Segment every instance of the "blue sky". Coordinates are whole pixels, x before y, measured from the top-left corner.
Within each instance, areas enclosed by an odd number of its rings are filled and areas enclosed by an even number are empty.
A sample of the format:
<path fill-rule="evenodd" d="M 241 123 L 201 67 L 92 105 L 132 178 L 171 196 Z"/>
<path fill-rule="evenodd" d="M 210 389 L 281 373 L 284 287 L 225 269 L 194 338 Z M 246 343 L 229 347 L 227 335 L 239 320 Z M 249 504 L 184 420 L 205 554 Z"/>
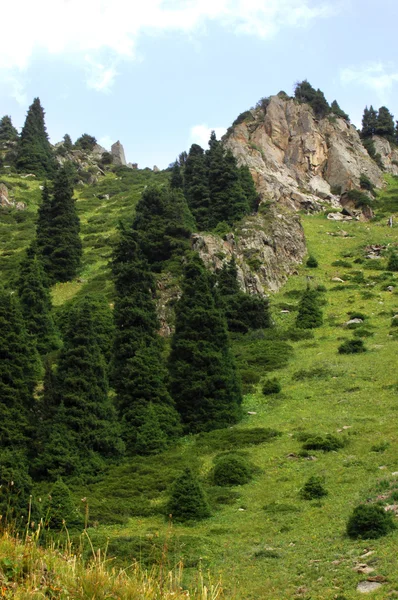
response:
<path fill-rule="evenodd" d="M 100 0 L 14 0 L 2 8 L 2 51 L 0 55 L 0 115 L 10 114 L 16 127 L 22 127 L 28 106 L 38 95 L 46 112 L 46 122 L 51 141 L 55 144 L 68 132 L 73 140 L 86 131 L 106 147 L 118 139 L 123 143 L 127 160 L 145 166 L 165 167 L 194 142 L 205 145 L 212 128 L 221 134 L 241 112 L 256 104 L 259 99 L 283 90 L 292 95 L 295 82 L 306 79 L 323 91 L 330 102 L 336 98 L 355 124 L 360 125 L 364 105 L 386 105 L 398 120 L 398 53 L 396 39 L 398 0 L 273 0 Z"/>

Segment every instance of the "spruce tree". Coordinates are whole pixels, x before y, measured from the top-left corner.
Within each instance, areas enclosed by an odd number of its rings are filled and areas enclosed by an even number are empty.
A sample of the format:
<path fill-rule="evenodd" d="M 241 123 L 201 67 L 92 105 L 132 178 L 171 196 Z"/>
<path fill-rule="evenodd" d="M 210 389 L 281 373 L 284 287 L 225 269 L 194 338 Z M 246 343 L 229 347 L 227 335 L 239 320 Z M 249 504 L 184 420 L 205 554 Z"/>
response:
<path fill-rule="evenodd" d="M 27 250 L 26 255 L 20 266 L 18 285 L 18 291 L 23 314 L 28 333 L 33 337 L 38 351 L 42 356 L 59 347 L 60 343 L 59 337 L 57 333 L 52 314 L 52 310 L 51 297 L 46 276 L 40 259 L 37 254 L 35 244 Z"/>
<path fill-rule="evenodd" d="M 307 288 L 302 297 L 299 303 L 296 321 L 296 328 L 309 329 L 320 327 L 322 325 L 323 319 L 322 311 L 319 304 L 319 293 L 315 290 Z"/>
<path fill-rule="evenodd" d="M 349 121 L 349 115 L 342 110 L 336 100 L 334 100 L 331 105 L 331 110 L 335 115 L 348 121 Z"/>
<path fill-rule="evenodd" d="M 35 98 L 28 111 L 18 144 L 17 163 L 17 168 L 21 171 L 32 173 L 42 178 L 51 177 L 55 171 L 55 162 L 53 156 L 46 129 L 44 117 L 45 114 L 40 102 L 39 98 Z"/>
<path fill-rule="evenodd" d="M 375 134 L 386 138 L 391 141 L 394 141 L 394 121 L 393 116 L 390 112 L 389 109 L 384 106 L 379 108 L 375 130 Z"/>
<path fill-rule="evenodd" d="M 186 159 L 184 174 L 184 193 L 191 211 L 196 221 L 199 230 L 205 230 L 209 228 L 209 207 L 210 199 L 208 183 L 208 171 L 204 151 L 198 144 L 193 144 Z"/>
<path fill-rule="evenodd" d="M 171 175 L 170 183 L 170 187 L 173 189 L 182 189 L 183 187 L 183 179 L 180 166 L 178 162 L 176 161 L 173 167 Z"/>
<path fill-rule="evenodd" d="M 68 151 L 72 150 L 73 146 L 72 140 L 69 134 L 65 134 L 63 140 L 63 147 Z"/>
<path fill-rule="evenodd" d="M 167 388 L 168 375 L 162 359 L 163 343 L 157 332 L 159 327 L 154 299 L 156 283 L 138 243 L 137 231 L 122 229 L 120 241 L 115 250 L 112 265 L 116 291 L 114 314 L 115 322 L 115 337 L 112 370 L 118 410 L 122 421 L 123 435 L 129 452 L 136 451 L 137 433 L 152 415 L 148 408 L 151 403 L 162 431 L 167 438 L 176 437 L 180 432 L 179 418 Z"/>
<path fill-rule="evenodd" d="M 365 107 L 362 120 L 362 124 L 361 137 L 364 138 L 372 137 L 375 133 L 377 125 L 377 120 L 378 114 L 371 104 L 369 109 Z"/>
<path fill-rule="evenodd" d="M 199 520 L 207 518 L 211 516 L 210 508 L 203 489 L 200 483 L 189 468 L 186 468 L 182 474 L 176 479 L 172 487 L 169 501 L 167 507 L 167 516 L 171 515 L 174 521 L 179 522 L 186 522 Z"/>
<path fill-rule="evenodd" d="M 57 408 L 53 423 L 49 423 L 51 432 L 48 439 L 50 448 L 54 443 L 54 435 L 60 436 L 65 432 L 65 444 L 68 451 L 73 447 L 80 459 L 80 462 L 86 470 L 95 470 L 102 467 L 102 459 L 119 457 L 123 452 L 124 448 L 120 438 L 119 427 L 116 418 L 116 412 L 108 394 L 108 384 L 105 363 L 96 338 L 94 322 L 95 316 L 89 302 L 82 301 L 75 306 L 68 330 L 64 338 L 64 346 L 60 354 L 55 378 L 54 393 Z M 52 457 L 48 445 L 45 449 L 47 470 L 58 468 L 63 465 L 56 464 L 56 457 Z"/>
<path fill-rule="evenodd" d="M 0 448 L 25 448 L 30 432 L 30 424 L 33 402 L 33 394 L 37 374 L 36 369 L 38 358 L 36 351 L 28 336 L 17 296 L 9 291 L 0 288 L 0 380 Z"/>
<path fill-rule="evenodd" d="M 67 166 L 58 171 L 51 196 L 47 185 L 43 189 L 42 205 L 39 210 L 37 226 L 37 246 L 42 258 L 45 271 L 51 283 L 69 281 L 75 277 L 80 267 L 82 254 L 82 245 L 79 234 L 80 228 L 80 223 L 73 197 L 73 189 Z"/>
<path fill-rule="evenodd" d="M 7 448 L 0 450 L 0 511 L 2 527 L 9 525 L 18 530 L 26 526 L 32 490 L 32 480 L 28 472 L 28 467 L 26 459 L 26 455 L 23 451 Z"/>
<path fill-rule="evenodd" d="M 251 329 L 267 328 L 271 326 L 271 320 L 269 312 L 269 303 L 267 299 L 258 295 L 250 295 L 243 292 L 239 286 L 237 277 L 238 273 L 234 257 L 229 263 L 225 263 L 222 268 L 217 277 L 217 290 L 221 303 L 226 315 L 229 330 L 244 333 Z"/>
<path fill-rule="evenodd" d="M 83 526 L 83 519 L 75 505 L 70 491 L 68 487 L 61 478 L 58 478 L 52 487 L 49 495 L 44 507 L 46 515 L 46 525 L 52 529 L 61 530 L 64 526 L 69 529 Z"/>
<path fill-rule="evenodd" d="M 166 434 L 161 428 L 156 410 L 154 408 L 151 402 L 146 409 L 146 414 L 143 414 L 143 423 L 138 427 L 135 448 L 137 453 L 141 455 L 148 455 L 157 454 L 163 451 L 167 448 L 168 442 Z"/>
<path fill-rule="evenodd" d="M 10 116 L 4 115 L 0 121 L 0 144 L 7 144 L 11 142 L 16 142 L 19 136 L 17 129 L 13 126 L 12 121 Z"/>
<path fill-rule="evenodd" d="M 240 417 L 241 392 L 236 373 L 235 365 L 230 350 L 225 317 L 221 309 L 217 308 L 213 292 L 212 280 L 199 257 L 194 256 L 185 267 L 182 296 L 176 307 L 176 328 L 172 340 L 169 360 L 170 388 L 186 432 L 207 431 L 228 426 L 237 422 Z"/>
<path fill-rule="evenodd" d="M 160 271 L 166 261 L 185 252 L 189 247 L 189 239 L 194 226 L 193 218 L 183 194 L 181 190 L 151 187 L 146 189 L 137 205 L 133 229 L 137 231 L 140 248 L 154 271 Z"/>
<path fill-rule="evenodd" d="M 253 178 L 247 165 L 242 165 L 239 169 L 239 178 L 241 187 L 246 198 L 247 205 L 252 213 L 253 212 L 257 211 L 259 203 L 259 196 L 256 190 L 254 183 Z"/>

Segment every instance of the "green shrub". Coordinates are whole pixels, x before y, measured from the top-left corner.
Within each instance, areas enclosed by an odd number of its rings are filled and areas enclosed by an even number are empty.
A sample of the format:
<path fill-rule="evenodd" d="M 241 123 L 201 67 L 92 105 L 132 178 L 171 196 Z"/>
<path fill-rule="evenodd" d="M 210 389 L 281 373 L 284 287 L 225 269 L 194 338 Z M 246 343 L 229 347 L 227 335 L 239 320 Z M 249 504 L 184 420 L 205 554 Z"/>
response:
<path fill-rule="evenodd" d="M 338 349 L 339 354 L 351 354 L 362 353 L 366 351 L 366 347 L 361 339 L 350 339 L 352 340 L 347 340 L 340 345 Z"/>
<path fill-rule="evenodd" d="M 371 446 L 371 451 L 374 452 L 378 453 L 382 453 L 386 451 L 390 445 L 390 443 L 385 441 L 386 442 L 381 442 L 377 444 Z"/>
<path fill-rule="evenodd" d="M 370 191 L 372 194 L 374 190 L 374 187 L 372 183 L 368 177 L 363 172 L 360 176 L 360 185 L 361 189 L 364 189 Z"/>
<path fill-rule="evenodd" d="M 300 495 L 302 499 L 309 500 L 318 499 L 328 495 L 328 493 L 323 484 L 324 482 L 324 478 L 315 476 L 309 478 L 300 491 Z"/>
<path fill-rule="evenodd" d="M 370 330 L 363 327 L 358 327 L 360 328 L 356 328 L 353 334 L 355 338 L 363 338 L 370 337 L 374 336 L 374 332 L 370 331 Z"/>
<path fill-rule="evenodd" d="M 366 315 L 363 313 L 354 311 L 349 313 L 348 314 L 351 320 L 352 319 L 359 319 L 363 320 L 363 321 L 367 319 L 367 315 Z"/>
<path fill-rule="evenodd" d="M 252 466 L 246 458 L 242 456 L 234 454 L 224 455 L 215 458 L 215 465 L 212 474 L 214 484 L 219 486 L 240 485 L 248 483 L 253 478 L 253 470 Z"/>
<path fill-rule="evenodd" d="M 256 427 L 258 428 L 242 429 L 235 428 L 218 430 L 206 433 L 200 433 L 196 438 L 196 446 L 203 452 L 210 452 L 233 449 L 251 445 L 258 445 L 272 440 L 281 435 L 279 431 L 273 429 Z"/>
<path fill-rule="evenodd" d="M 299 304 L 297 317 L 296 318 L 296 327 L 303 329 L 313 329 L 321 326 L 323 322 L 323 315 L 320 306 L 319 295 L 316 290 L 306 289 Z"/>
<path fill-rule="evenodd" d="M 390 256 L 389 257 L 387 266 L 387 270 L 393 272 L 397 272 L 398 270 L 398 254 L 395 252 L 391 252 Z"/>
<path fill-rule="evenodd" d="M 182 474 L 177 478 L 172 487 L 169 501 L 167 505 L 167 516 L 172 515 L 173 521 L 182 522 L 198 520 L 210 517 L 210 509 L 203 489 L 198 480 L 190 469 L 186 468 Z"/>
<path fill-rule="evenodd" d="M 318 379 L 327 378 L 333 375 L 333 371 L 327 366 L 319 365 L 320 366 L 315 366 L 309 369 L 302 369 L 294 373 L 292 377 L 292 381 L 302 381 L 308 379 Z"/>
<path fill-rule="evenodd" d="M 381 537 L 387 534 L 391 531 L 396 528 L 393 513 L 385 511 L 380 505 L 372 504 L 367 505 L 361 504 L 354 509 L 348 521 L 346 530 L 349 537 L 355 539 L 359 538 L 374 539 Z"/>
<path fill-rule="evenodd" d="M 262 390 L 263 395 L 267 395 L 276 394 L 280 393 L 281 389 L 281 385 L 279 381 L 275 378 L 271 378 L 273 379 L 268 379 L 263 383 Z"/>
<path fill-rule="evenodd" d="M 304 450 L 320 450 L 325 452 L 336 451 L 345 446 L 344 442 L 335 436 L 331 434 L 326 434 L 325 436 L 317 435 L 309 435 L 305 441 L 302 446 Z"/>
<path fill-rule="evenodd" d="M 310 255 L 306 262 L 306 266 L 309 268 L 317 268 L 318 266 L 318 262 L 316 258 L 312 255 Z"/>

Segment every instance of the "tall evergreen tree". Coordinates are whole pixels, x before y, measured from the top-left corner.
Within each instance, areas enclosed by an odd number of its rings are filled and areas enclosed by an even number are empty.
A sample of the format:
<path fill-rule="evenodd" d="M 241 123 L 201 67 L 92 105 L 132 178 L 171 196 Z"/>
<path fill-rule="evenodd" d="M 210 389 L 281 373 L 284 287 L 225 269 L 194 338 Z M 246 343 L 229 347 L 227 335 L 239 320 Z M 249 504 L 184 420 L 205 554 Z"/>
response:
<path fill-rule="evenodd" d="M 190 149 L 189 153 L 186 160 L 184 172 L 184 193 L 191 211 L 196 221 L 197 225 L 200 230 L 205 230 L 209 228 L 209 211 L 210 197 L 208 183 L 208 171 L 204 151 L 198 144 L 193 144 Z"/>
<path fill-rule="evenodd" d="M 10 116 L 4 115 L 0 121 L 0 143 L 3 144 L 3 143 L 16 142 L 19 137 L 17 129 L 13 126 L 12 121 Z"/>
<path fill-rule="evenodd" d="M 170 187 L 173 189 L 182 189 L 183 187 L 183 179 L 180 166 L 178 162 L 176 161 L 172 169 L 171 177 L 170 182 Z"/>
<path fill-rule="evenodd" d="M 72 149 L 73 145 L 72 140 L 69 134 L 65 134 L 63 140 L 63 147 L 68 151 L 70 151 Z"/>
<path fill-rule="evenodd" d="M 95 470 L 101 467 L 102 459 L 119 457 L 123 453 L 124 447 L 121 441 L 115 410 L 108 394 L 108 382 L 106 374 L 105 362 L 96 339 L 94 321 L 95 315 L 89 302 L 80 301 L 74 308 L 74 313 L 64 340 L 64 346 L 61 352 L 55 377 L 54 394 L 57 407 L 54 421 L 49 423 L 48 443 L 44 450 L 43 463 L 47 470 L 62 474 L 63 466 L 51 452 L 54 445 L 54 436 L 60 438 L 64 433 L 64 440 L 59 453 L 61 457 L 73 449 L 75 455 L 73 462 L 86 470 Z"/>
<path fill-rule="evenodd" d="M 203 489 L 200 483 L 189 468 L 186 468 L 175 481 L 172 487 L 169 501 L 167 507 L 167 515 L 171 515 L 174 521 L 180 522 L 193 521 L 208 518 L 211 514 L 210 508 Z"/>
<path fill-rule="evenodd" d="M 377 120 L 378 114 L 371 104 L 369 109 L 365 107 L 362 120 L 362 125 L 361 136 L 364 138 L 372 137 L 375 133 L 377 125 Z"/>
<path fill-rule="evenodd" d="M 313 329 L 321 326 L 323 321 L 323 316 L 319 300 L 319 292 L 313 289 L 307 288 L 302 297 L 299 303 L 296 321 L 296 327 L 303 329 Z"/>
<path fill-rule="evenodd" d="M 53 156 L 46 129 L 44 118 L 45 114 L 40 102 L 39 98 L 35 98 L 28 111 L 18 144 L 17 167 L 20 170 L 31 173 L 43 178 L 53 176 L 55 169 L 55 162 Z"/>
<path fill-rule="evenodd" d="M 140 247 L 154 271 L 161 271 L 164 262 L 175 256 L 182 254 L 189 246 L 189 239 L 194 226 L 193 218 L 183 194 L 181 190 L 174 189 L 151 187 L 146 189 L 137 205 L 133 229 L 137 231 Z"/>
<path fill-rule="evenodd" d="M 240 417 L 241 390 L 238 382 L 234 363 L 230 350 L 225 318 L 222 311 L 216 306 L 211 278 L 199 257 L 195 256 L 186 264 L 182 296 L 176 307 L 176 328 L 172 341 L 169 368 L 171 384 L 170 389 L 186 431 L 190 432 L 207 431 L 228 426 L 238 421 Z"/>
<path fill-rule="evenodd" d="M 82 254 L 82 245 L 79 234 L 80 228 L 80 223 L 73 197 L 73 189 L 69 172 L 67 167 L 63 167 L 58 172 L 54 182 L 53 191 L 51 197 L 47 185 L 43 191 L 42 206 L 40 207 L 37 225 L 37 246 L 42 258 L 45 271 L 51 283 L 69 281 L 75 277 L 80 267 Z"/>
<path fill-rule="evenodd" d="M 390 112 L 389 109 L 384 106 L 379 108 L 375 130 L 375 134 L 381 136 L 385 137 L 391 141 L 394 141 L 394 121 L 393 116 Z"/>
<path fill-rule="evenodd" d="M 20 266 L 18 285 L 18 291 L 23 314 L 28 332 L 34 339 L 37 349 L 42 356 L 59 347 L 59 337 L 57 333 L 52 314 L 52 309 L 51 298 L 47 280 L 41 260 L 37 255 L 35 244 L 27 250 L 26 255 Z"/>
<path fill-rule="evenodd" d="M 112 265 L 116 291 L 114 314 L 116 327 L 112 370 L 118 410 L 122 420 L 124 438 L 129 452 L 136 451 L 137 435 L 151 415 L 148 408 L 151 403 L 161 429 L 166 437 L 172 438 L 180 433 L 179 419 L 172 399 L 167 389 L 168 375 L 162 359 L 163 346 L 162 341 L 157 332 L 159 327 L 154 299 L 155 291 L 155 281 L 148 264 L 138 244 L 138 235 L 136 231 L 122 229 L 120 242 L 115 250 Z"/>
<path fill-rule="evenodd" d="M 33 400 L 33 393 L 35 385 L 36 373 L 35 369 L 38 359 L 35 349 L 28 336 L 17 296 L 9 291 L 0 288 L 0 430 L 0 447 L 24 448 L 30 433 L 29 423 L 32 414 Z"/>
<path fill-rule="evenodd" d="M 229 263 L 225 263 L 222 268 L 217 277 L 217 289 L 221 303 L 226 315 L 229 331 L 235 331 L 246 332 L 250 329 L 254 329 L 267 328 L 271 326 L 271 322 L 268 299 L 258 295 L 250 295 L 243 292 L 239 286 L 237 277 L 238 273 L 234 257 Z"/>
<path fill-rule="evenodd" d="M 349 115 L 342 110 L 336 100 L 334 100 L 331 105 L 331 109 L 333 113 L 337 116 L 349 121 Z"/>
<path fill-rule="evenodd" d="M 256 190 L 254 183 L 253 178 L 247 165 L 243 165 L 239 167 L 239 178 L 242 190 L 245 195 L 247 204 L 251 212 L 254 212 L 258 210 L 259 200 L 259 196 Z"/>

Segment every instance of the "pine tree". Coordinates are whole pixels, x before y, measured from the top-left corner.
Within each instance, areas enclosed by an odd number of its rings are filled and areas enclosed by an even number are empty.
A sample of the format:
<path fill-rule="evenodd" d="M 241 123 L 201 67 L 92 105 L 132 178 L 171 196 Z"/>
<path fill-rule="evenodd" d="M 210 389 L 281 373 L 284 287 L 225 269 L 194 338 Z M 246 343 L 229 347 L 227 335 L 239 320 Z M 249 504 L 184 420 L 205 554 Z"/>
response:
<path fill-rule="evenodd" d="M 44 117 L 45 113 L 41 106 L 39 98 L 35 98 L 28 111 L 18 144 L 17 168 L 21 171 L 32 173 L 42 178 L 51 177 L 55 171 L 55 164 L 45 125 Z"/>
<path fill-rule="evenodd" d="M 307 288 L 302 297 L 299 303 L 298 312 L 296 320 L 296 327 L 303 329 L 310 329 L 319 327 L 322 325 L 323 319 L 322 311 L 319 305 L 319 293 L 315 290 Z"/>
<path fill-rule="evenodd" d="M 297 83 L 295 87 L 295 98 L 301 103 L 305 103 L 309 104 L 312 108 L 316 117 L 321 118 L 325 117 L 330 111 L 329 105 L 323 93 L 320 89 L 315 90 L 310 83 L 306 79 L 304 81 Z"/>
<path fill-rule="evenodd" d="M 239 178 L 241 187 L 246 198 L 247 205 L 252 213 L 258 211 L 259 200 L 259 196 L 256 190 L 254 183 L 253 178 L 247 165 L 243 165 L 238 170 L 239 174 Z"/>
<path fill-rule="evenodd" d="M 95 316 L 89 302 L 82 301 L 74 307 L 73 316 L 70 320 L 70 326 L 64 338 L 64 346 L 60 355 L 55 379 L 54 392 L 57 408 L 54 424 L 50 423 L 49 446 L 54 443 L 54 433 L 59 436 L 64 430 L 65 434 L 65 445 L 74 448 L 86 470 L 95 470 L 102 466 L 102 459 L 118 457 L 124 452 L 116 419 L 116 412 L 108 395 L 108 385 L 105 363 L 96 339 L 94 322 Z M 60 465 L 56 464 L 47 447 L 45 449 L 47 469 L 57 469 Z"/>
<path fill-rule="evenodd" d="M 13 126 L 12 121 L 10 116 L 4 115 L 0 121 L 0 144 L 7 144 L 11 142 L 16 142 L 19 137 L 17 129 Z"/>
<path fill-rule="evenodd" d="M 62 478 L 58 478 L 51 490 L 44 507 L 46 515 L 46 525 L 52 529 L 61 530 L 64 526 L 69 529 L 83 526 L 83 519 L 81 515 L 78 511 L 75 505 L 70 491 L 67 485 L 63 482 Z"/>
<path fill-rule="evenodd" d="M 69 134 L 65 134 L 63 140 L 63 147 L 68 151 L 72 150 L 73 146 L 72 140 Z"/>
<path fill-rule="evenodd" d="M 362 124 L 361 137 L 364 138 L 372 137 L 375 133 L 375 131 L 377 126 L 377 122 L 378 114 L 371 104 L 369 109 L 365 107 L 362 120 Z"/>
<path fill-rule="evenodd" d="M 183 179 L 180 166 L 178 162 L 176 161 L 173 167 L 171 175 L 170 183 L 170 187 L 173 189 L 182 189 L 183 187 Z"/>
<path fill-rule="evenodd" d="M 129 452 L 136 450 L 137 434 L 150 416 L 148 406 L 152 404 L 161 429 L 168 438 L 176 437 L 180 432 L 179 418 L 167 388 L 168 375 L 162 359 L 163 346 L 162 341 L 157 332 L 159 327 L 154 299 L 155 291 L 155 281 L 137 241 L 138 235 L 135 231 L 122 229 L 120 241 L 115 250 L 112 265 L 116 291 L 114 314 L 116 328 L 112 369 L 118 409 L 122 420 L 123 434 Z"/>
<path fill-rule="evenodd" d="M 143 423 L 138 427 L 135 448 L 137 453 L 141 455 L 148 455 L 157 454 L 163 451 L 167 448 L 168 442 L 165 432 L 161 429 L 158 416 L 151 402 L 143 415 Z"/>
<path fill-rule="evenodd" d="M 348 121 L 349 121 L 349 115 L 342 110 L 336 100 L 334 100 L 331 105 L 331 110 L 335 115 Z"/>
<path fill-rule="evenodd" d="M 133 229 L 137 231 L 140 247 L 148 261 L 154 271 L 160 271 L 166 261 L 185 252 L 189 247 L 189 239 L 194 226 L 193 218 L 182 191 L 173 189 L 151 187 L 146 189 L 137 205 Z"/>
<path fill-rule="evenodd" d="M 198 144 L 193 144 L 190 149 L 189 153 L 186 160 L 184 172 L 184 193 L 191 211 L 196 221 L 199 230 L 205 230 L 209 228 L 209 207 L 210 199 L 208 183 L 208 171 L 204 151 Z"/>
<path fill-rule="evenodd" d="M 18 285 L 18 291 L 23 314 L 28 333 L 32 336 L 40 354 L 44 355 L 59 347 L 60 343 L 59 337 L 57 333 L 52 314 L 52 310 L 51 297 L 43 266 L 40 259 L 37 255 L 35 244 L 27 250 L 26 255 L 20 266 Z"/>
<path fill-rule="evenodd" d="M 167 507 L 167 515 L 171 515 L 174 521 L 179 522 L 183 522 L 199 520 L 207 518 L 211 516 L 210 508 L 203 489 L 201 485 L 190 469 L 186 468 L 182 474 L 177 478 L 172 487 L 169 501 Z"/>
<path fill-rule="evenodd" d="M 0 288 L 0 380 L 0 448 L 25 448 L 30 432 L 29 424 L 33 402 L 33 393 L 36 381 L 38 357 L 35 349 L 28 336 L 17 296 L 8 291 Z"/>
<path fill-rule="evenodd" d="M 18 530 L 26 526 L 26 522 L 29 512 L 29 503 L 31 498 L 32 488 L 32 480 L 28 472 L 28 467 L 25 453 L 20 450 L 12 450 L 8 448 L 0 450 L 0 511 L 2 526 L 9 525 Z"/>
<path fill-rule="evenodd" d="M 235 331 L 246 332 L 250 329 L 254 329 L 267 328 L 271 326 L 271 320 L 269 312 L 269 303 L 267 299 L 258 295 L 250 295 L 243 292 L 239 286 L 237 277 L 238 273 L 234 257 L 229 263 L 225 263 L 222 268 L 217 277 L 217 290 L 221 300 L 221 305 L 225 312 L 229 331 Z"/>
<path fill-rule="evenodd" d="M 395 140 L 394 139 L 394 121 L 393 116 L 388 109 L 384 106 L 379 108 L 375 130 L 375 134 L 381 136 L 385 137 L 391 141 Z"/>
<path fill-rule="evenodd" d="M 42 206 L 40 207 L 37 225 L 37 247 L 42 258 L 45 271 L 51 283 L 69 281 L 75 277 L 80 267 L 82 254 L 82 245 L 79 234 L 80 228 L 80 222 L 76 210 L 71 181 L 67 167 L 63 167 L 58 172 L 54 184 L 52 197 L 46 185 L 43 191 Z"/>
<path fill-rule="evenodd" d="M 225 318 L 221 310 L 216 305 L 212 289 L 212 280 L 199 257 L 195 256 L 186 264 L 182 296 L 176 307 L 176 327 L 171 346 L 171 353 L 169 359 L 170 389 L 186 431 L 191 432 L 207 431 L 228 426 L 238 421 L 240 416 L 241 391 L 238 382 L 234 362 L 230 351 Z"/>

